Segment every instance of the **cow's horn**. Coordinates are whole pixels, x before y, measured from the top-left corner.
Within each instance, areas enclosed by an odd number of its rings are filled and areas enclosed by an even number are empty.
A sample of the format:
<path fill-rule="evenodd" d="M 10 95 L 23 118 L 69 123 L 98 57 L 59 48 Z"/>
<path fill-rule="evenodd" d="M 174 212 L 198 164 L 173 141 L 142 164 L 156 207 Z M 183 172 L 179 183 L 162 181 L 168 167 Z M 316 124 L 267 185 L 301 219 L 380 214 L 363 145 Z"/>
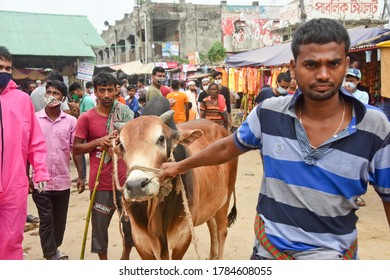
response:
<path fill-rule="evenodd" d="M 123 127 L 126 123 L 120 122 L 115 122 L 114 125 L 114 127 L 119 133 Z"/>
<path fill-rule="evenodd" d="M 166 112 L 161 115 L 160 116 L 160 117 L 165 124 L 166 124 L 173 118 L 174 112 L 173 110 L 170 110 Z"/>

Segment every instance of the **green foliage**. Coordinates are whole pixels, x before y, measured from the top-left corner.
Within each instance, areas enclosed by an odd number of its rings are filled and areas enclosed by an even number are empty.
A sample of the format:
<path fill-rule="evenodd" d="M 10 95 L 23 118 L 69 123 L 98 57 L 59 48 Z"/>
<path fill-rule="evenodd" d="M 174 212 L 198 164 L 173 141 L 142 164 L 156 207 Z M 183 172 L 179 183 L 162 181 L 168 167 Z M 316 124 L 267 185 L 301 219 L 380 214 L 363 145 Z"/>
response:
<path fill-rule="evenodd" d="M 188 59 L 182 58 L 178 56 L 170 56 L 170 57 L 172 60 L 177 62 L 181 64 L 187 64 L 189 63 Z"/>
<path fill-rule="evenodd" d="M 226 50 L 223 46 L 221 42 L 215 42 L 211 47 L 208 52 L 208 59 L 212 62 L 220 62 L 224 60 L 226 56 Z"/>
<path fill-rule="evenodd" d="M 208 54 L 200 53 L 199 54 L 199 58 L 201 63 L 208 63 L 209 61 L 207 55 Z"/>

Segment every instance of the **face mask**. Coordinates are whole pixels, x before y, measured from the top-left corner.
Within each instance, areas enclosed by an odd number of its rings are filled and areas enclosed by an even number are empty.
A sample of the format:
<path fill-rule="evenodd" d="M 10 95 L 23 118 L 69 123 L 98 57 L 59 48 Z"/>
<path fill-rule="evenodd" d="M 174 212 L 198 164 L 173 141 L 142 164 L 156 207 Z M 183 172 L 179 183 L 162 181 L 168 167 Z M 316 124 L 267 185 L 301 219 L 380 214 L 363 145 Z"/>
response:
<path fill-rule="evenodd" d="M 93 94 L 94 93 L 94 89 L 92 88 L 90 89 L 89 90 L 89 94 Z"/>
<path fill-rule="evenodd" d="M 155 78 L 156 83 L 159 85 L 163 85 L 165 82 L 165 78 Z"/>
<path fill-rule="evenodd" d="M 0 89 L 4 89 L 8 84 L 12 77 L 12 74 L 4 72 L 1 72 L 0 75 Z"/>
<path fill-rule="evenodd" d="M 203 86 L 204 91 L 207 91 L 209 86 L 208 85 L 204 85 L 206 86 Z"/>
<path fill-rule="evenodd" d="M 222 81 L 220 80 L 215 80 L 215 84 L 220 85 L 221 85 Z"/>
<path fill-rule="evenodd" d="M 356 88 L 356 85 L 354 83 L 350 82 L 346 82 L 345 85 L 345 87 L 348 87 L 352 90 Z"/>
<path fill-rule="evenodd" d="M 286 95 L 287 94 L 287 90 L 281 87 L 279 87 L 276 89 L 280 95 Z"/>
<path fill-rule="evenodd" d="M 47 95 L 46 97 L 45 95 L 45 102 L 46 106 L 50 107 L 54 107 L 59 106 L 62 102 L 51 95 Z"/>

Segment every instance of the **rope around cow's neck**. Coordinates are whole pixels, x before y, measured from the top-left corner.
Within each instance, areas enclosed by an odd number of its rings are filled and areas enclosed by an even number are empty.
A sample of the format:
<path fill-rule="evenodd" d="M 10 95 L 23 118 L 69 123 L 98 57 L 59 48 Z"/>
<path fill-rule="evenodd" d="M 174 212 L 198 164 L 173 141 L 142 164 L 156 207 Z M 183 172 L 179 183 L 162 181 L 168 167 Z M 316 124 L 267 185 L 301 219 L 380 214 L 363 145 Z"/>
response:
<path fill-rule="evenodd" d="M 178 175 L 178 180 L 176 180 L 176 190 L 181 192 L 182 195 L 183 205 L 186 216 L 187 221 L 190 228 L 193 243 L 198 260 L 201 260 L 199 250 L 198 243 L 195 232 L 191 214 L 188 204 L 188 201 L 182 179 L 180 175 Z M 121 218 L 124 213 L 120 214 L 116 201 L 115 189 L 117 185 L 121 190 L 118 173 L 118 166 L 117 164 L 118 158 L 115 152 L 113 158 L 113 185 L 114 201 L 119 217 L 119 226 L 122 239 L 123 246 L 125 246 L 125 239 L 121 225 Z M 146 166 L 135 165 L 130 169 L 129 173 L 134 170 L 140 170 L 154 173 L 157 174 L 148 179 L 148 184 L 152 179 L 156 178 L 161 170 L 157 168 L 145 167 Z M 172 180 L 165 180 L 160 186 L 159 200 L 164 197 L 160 197 L 161 189 L 165 189 L 172 190 Z M 171 149 L 170 156 L 168 161 L 175 161 L 173 154 L 173 149 Z M 113 147 L 116 147 L 115 138 L 113 141 Z M 125 211 L 124 207 L 122 211 Z"/>

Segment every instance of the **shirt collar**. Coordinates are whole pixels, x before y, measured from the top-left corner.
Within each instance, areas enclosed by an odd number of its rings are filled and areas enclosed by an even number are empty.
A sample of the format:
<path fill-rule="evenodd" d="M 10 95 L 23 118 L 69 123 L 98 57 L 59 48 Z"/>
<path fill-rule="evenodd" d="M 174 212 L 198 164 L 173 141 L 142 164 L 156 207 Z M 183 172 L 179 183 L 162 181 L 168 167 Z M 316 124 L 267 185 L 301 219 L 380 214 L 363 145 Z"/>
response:
<path fill-rule="evenodd" d="M 349 100 L 352 102 L 354 111 L 355 111 L 356 117 L 356 122 L 359 123 L 363 118 L 367 110 L 364 104 L 353 96 L 352 94 L 342 87 L 341 87 L 339 91 L 339 95 L 340 93 L 344 98 Z M 295 106 L 298 100 L 301 98 L 302 92 L 298 89 L 294 95 L 293 96 L 290 102 L 289 109 L 290 113 L 295 111 Z"/>

